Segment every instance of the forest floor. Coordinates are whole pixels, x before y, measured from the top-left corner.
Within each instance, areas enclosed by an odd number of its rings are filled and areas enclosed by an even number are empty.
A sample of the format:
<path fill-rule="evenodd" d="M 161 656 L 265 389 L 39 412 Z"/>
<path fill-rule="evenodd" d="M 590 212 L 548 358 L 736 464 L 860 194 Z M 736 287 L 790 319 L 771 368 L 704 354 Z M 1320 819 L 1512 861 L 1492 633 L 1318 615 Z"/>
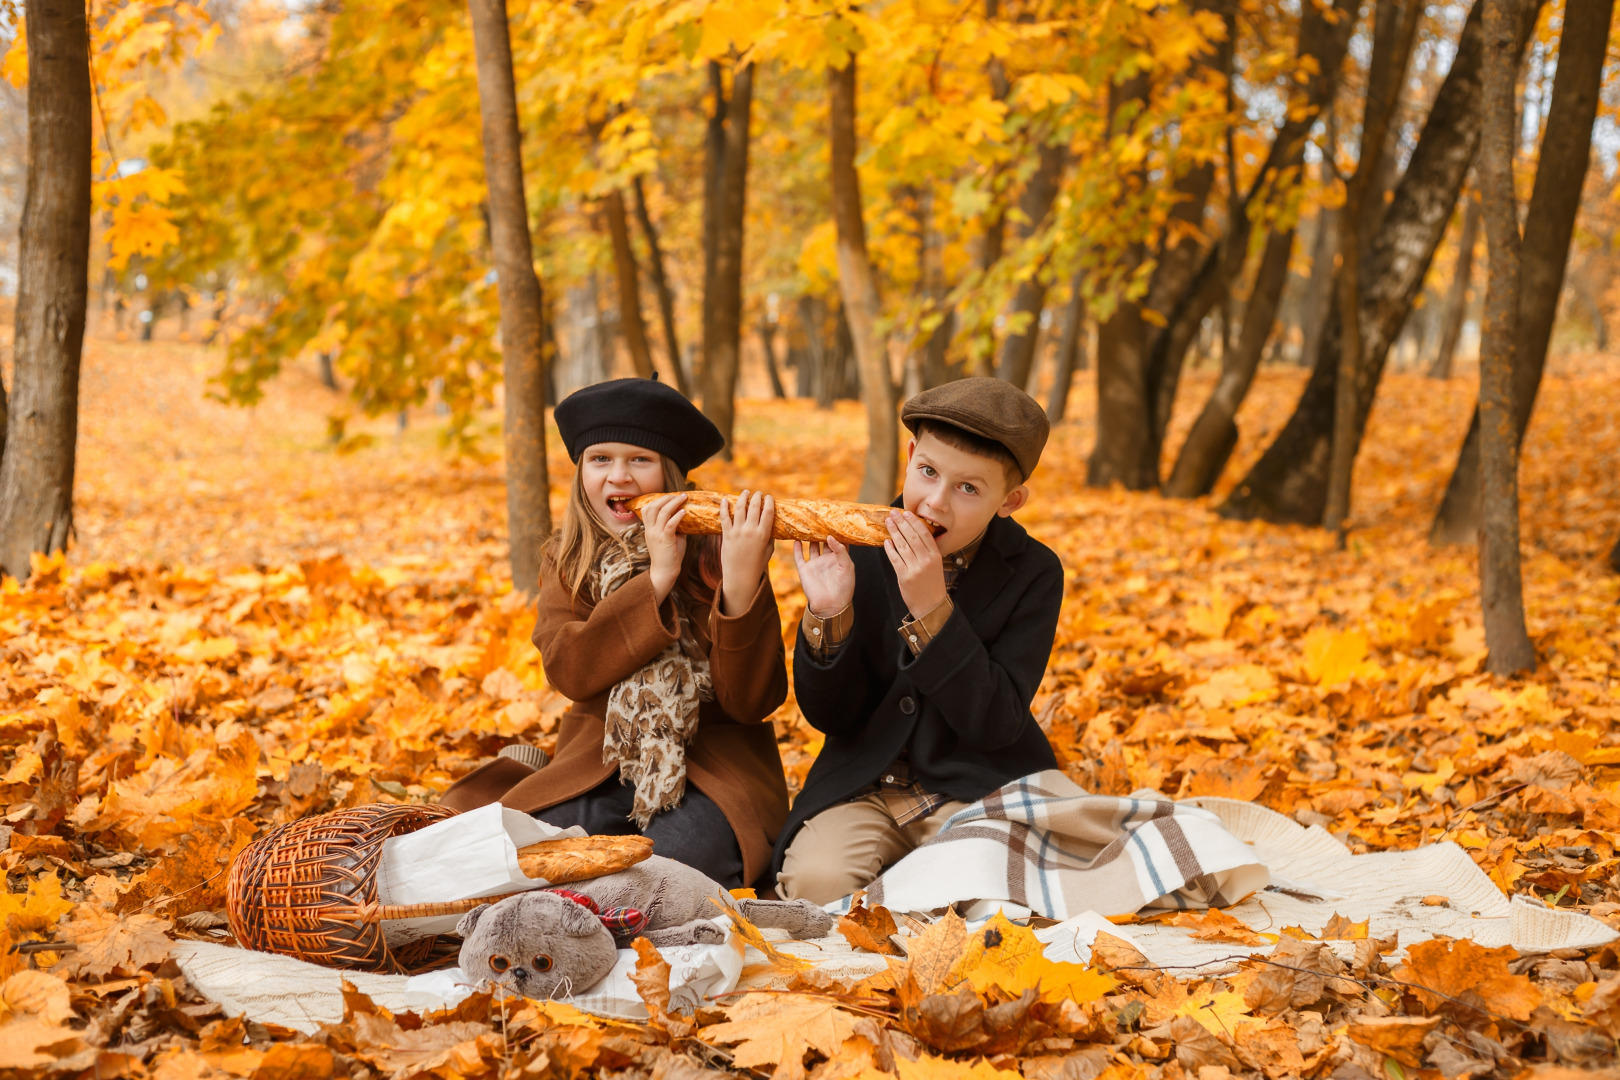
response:
<path fill-rule="evenodd" d="M 12 829 L 0 854 L 11 890 L 0 899 L 0 1074 L 10 1068 L 116 1075 L 301 1077 L 368 1069 L 380 1076 L 571 1076 L 671 1068 L 670 1047 L 725 1061 L 701 1029 L 724 1014 L 611 1031 L 534 1008 L 497 1031 L 487 1002 L 386 1039 L 364 1009 L 314 1041 L 225 1020 L 167 975 L 162 935 L 204 932 L 223 905 L 221 868 L 265 826 L 336 807 L 376 801 L 426 801 L 511 739 L 550 740 L 562 708 L 528 640 L 533 618 L 509 590 L 500 462 L 446 457 L 431 413 L 349 423 L 351 453 L 329 448 L 327 416 L 346 407 L 307 370 L 289 370 L 254 410 L 227 407 L 205 397 L 215 357 L 200 347 L 93 340 L 86 349 L 74 552 L 0 592 L 0 804 Z M 1620 360 L 1560 358 L 1543 390 L 1524 455 L 1525 602 L 1542 669 L 1511 683 L 1486 676 L 1473 550 L 1429 548 L 1425 532 L 1473 405 L 1473 380 L 1386 377 L 1357 469 L 1352 539 L 1344 552 L 1319 530 L 1222 521 L 1211 505 L 1083 487 L 1095 407 L 1088 380 L 1071 402 L 1076 419 L 1055 429 L 1021 522 L 1062 556 L 1069 578 L 1057 643 L 1034 709 L 1068 770 L 1089 791 L 1237 796 L 1327 828 L 1357 850 L 1405 849 L 1444 838 L 1461 843 L 1504 890 L 1620 923 L 1620 580 L 1602 562 L 1620 529 Z M 1389 988 L 1376 950 L 1344 980 L 1257 994 L 1255 967 L 1223 981 L 1122 972 L 1087 1001 L 1027 1001 L 1023 1035 L 940 1041 L 888 987 L 807 990 L 840 1038 L 757 1048 L 804 1003 L 738 1004 L 732 1023 L 758 1025 L 735 1061 L 775 1065 L 779 1079 L 992 1075 L 978 1059 L 1040 1079 L 1257 1074 L 1514 1075 L 1521 1067 L 1611 1062 L 1620 1028 L 1620 959 L 1613 948 L 1547 960 L 1449 945 L 1406 961 L 1395 976 L 1453 996 Z M 704 486 L 851 499 L 864 440 L 858 407 L 742 400 L 736 458 L 693 475 Z M 1266 371 L 1244 407 L 1229 486 L 1286 420 L 1304 373 Z M 791 783 L 800 782 L 820 743 L 789 701 L 774 719 Z M 785 550 L 772 569 L 787 634 L 803 607 Z M 1168 444 L 1177 447 L 1212 378 L 1192 372 Z M 1218 999 L 1227 1019 L 1187 1031 L 1188 1001 Z M 80 943 L 73 953 L 5 951 L 55 934 Z M 564 492 L 570 467 L 552 435 L 553 492 Z M 985 1008 L 1019 996 L 993 986 L 974 990 Z"/>

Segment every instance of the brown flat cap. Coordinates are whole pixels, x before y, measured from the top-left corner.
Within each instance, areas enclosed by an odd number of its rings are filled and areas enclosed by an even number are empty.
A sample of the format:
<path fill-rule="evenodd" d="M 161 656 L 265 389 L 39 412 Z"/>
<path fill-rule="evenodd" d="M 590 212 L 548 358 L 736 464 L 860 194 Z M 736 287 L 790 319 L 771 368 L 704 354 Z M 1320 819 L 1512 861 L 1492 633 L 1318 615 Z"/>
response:
<path fill-rule="evenodd" d="M 1005 380 L 989 377 L 972 377 L 953 381 L 923 392 L 907 401 L 901 411 L 902 422 L 914 432 L 921 421 L 936 421 L 951 425 L 1002 445 L 1011 453 L 1026 480 L 1037 464 L 1050 432 L 1050 423 L 1043 409 L 1027 393 Z"/>

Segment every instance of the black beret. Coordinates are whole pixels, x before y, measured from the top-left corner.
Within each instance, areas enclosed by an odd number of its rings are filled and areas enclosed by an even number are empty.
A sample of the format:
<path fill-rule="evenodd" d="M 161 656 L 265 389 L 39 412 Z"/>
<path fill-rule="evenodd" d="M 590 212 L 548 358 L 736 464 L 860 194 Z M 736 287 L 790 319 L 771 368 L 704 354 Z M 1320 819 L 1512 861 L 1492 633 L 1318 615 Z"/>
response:
<path fill-rule="evenodd" d="M 607 442 L 626 443 L 652 450 L 673 460 L 683 474 L 690 471 L 724 448 L 724 439 L 718 429 L 689 400 L 673 388 L 653 379 L 625 378 L 590 385 L 574 392 L 557 405 L 553 414 L 571 460 L 577 463 L 582 452 L 589 446 Z"/>
<path fill-rule="evenodd" d="M 932 420 L 954 426 L 1005 447 L 1016 461 L 1025 479 L 1033 472 L 1049 435 L 1049 420 L 1042 408 L 1023 390 L 1002 379 L 990 377 L 970 377 L 946 383 L 918 394 L 907 401 L 900 412 L 903 423 L 915 433 L 919 423 Z"/>

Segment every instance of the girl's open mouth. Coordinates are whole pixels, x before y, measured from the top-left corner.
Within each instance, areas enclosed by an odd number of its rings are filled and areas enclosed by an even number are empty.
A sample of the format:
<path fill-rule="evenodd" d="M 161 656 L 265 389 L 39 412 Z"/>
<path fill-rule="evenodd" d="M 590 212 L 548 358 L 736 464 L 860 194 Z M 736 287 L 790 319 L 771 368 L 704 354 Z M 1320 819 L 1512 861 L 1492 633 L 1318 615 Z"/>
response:
<path fill-rule="evenodd" d="M 634 495 L 627 494 L 623 495 L 609 495 L 606 500 L 609 511 L 615 520 L 622 522 L 632 522 L 638 519 L 637 515 L 630 509 L 629 504 Z"/>

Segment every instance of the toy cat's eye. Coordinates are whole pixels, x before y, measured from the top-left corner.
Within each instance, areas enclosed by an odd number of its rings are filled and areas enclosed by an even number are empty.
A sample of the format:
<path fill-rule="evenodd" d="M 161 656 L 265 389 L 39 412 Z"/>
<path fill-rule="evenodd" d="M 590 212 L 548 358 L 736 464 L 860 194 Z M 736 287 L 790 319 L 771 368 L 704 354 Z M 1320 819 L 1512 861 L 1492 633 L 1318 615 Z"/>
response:
<path fill-rule="evenodd" d="M 492 971 L 499 973 L 505 973 L 511 966 L 509 959 L 501 955 L 494 955 L 488 958 L 488 965 Z"/>
<path fill-rule="evenodd" d="M 533 969 L 537 972 L 545 972 L 550 970 L 553 965 L 553 961 L 551 957 L 543 954 L 535 957 L 533 961 Z"/>

